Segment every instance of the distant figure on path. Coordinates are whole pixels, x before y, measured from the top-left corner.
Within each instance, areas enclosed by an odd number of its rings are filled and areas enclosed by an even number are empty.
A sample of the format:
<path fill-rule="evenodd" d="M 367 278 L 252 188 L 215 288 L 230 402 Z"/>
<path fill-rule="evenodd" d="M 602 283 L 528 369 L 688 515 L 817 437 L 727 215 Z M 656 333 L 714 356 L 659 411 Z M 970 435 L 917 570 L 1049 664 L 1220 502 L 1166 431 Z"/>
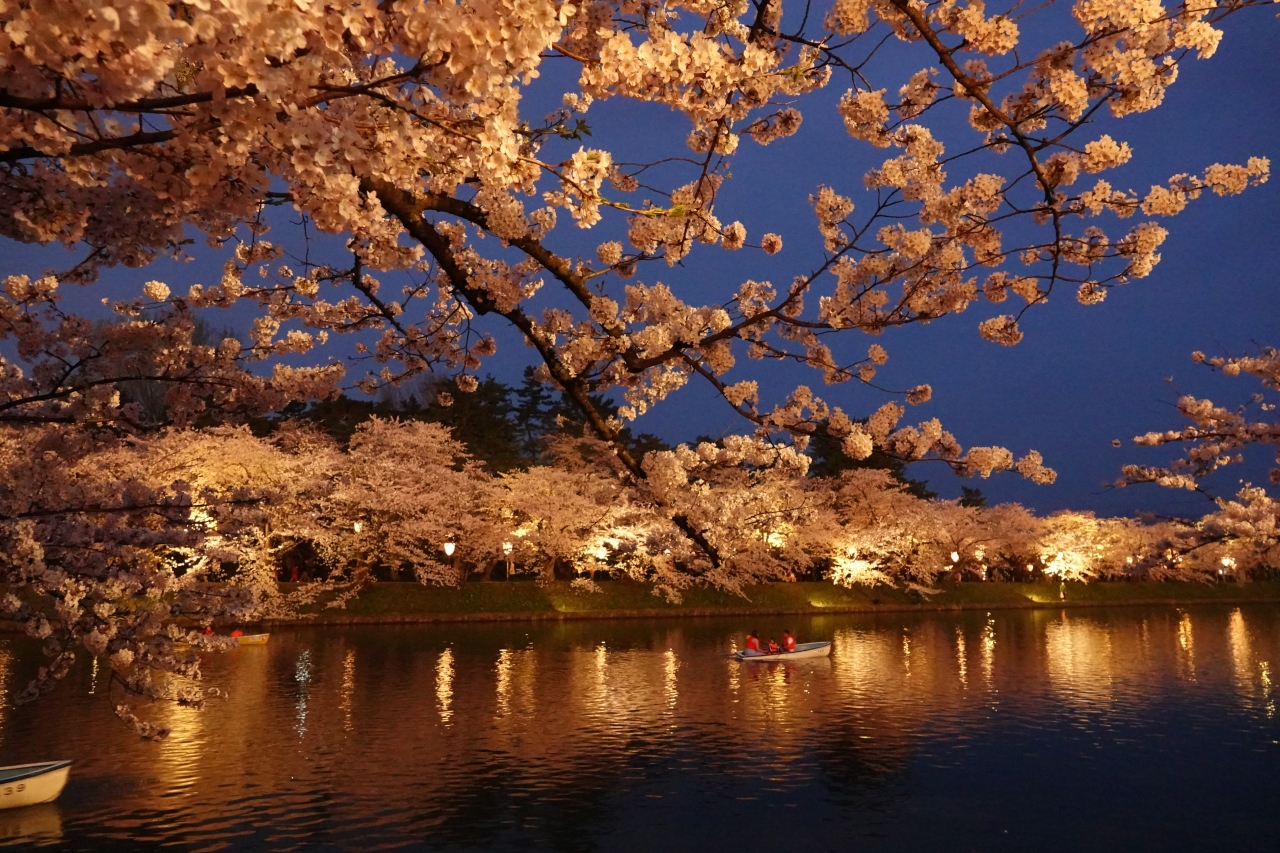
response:
<path fill-rule="evenodd" d="M 758 652 L 761 651 L 761 645 L 757 630 L 752 630 L 747 637 L 746 642 L 746 650 Z"/>
<path fill-rule="evenodd" d="M 791 652 L 795 651 L 796 643 L 794 638 L 789 630 L 784 630 L 783 635 L 783 649 L 787 652 Z"/>

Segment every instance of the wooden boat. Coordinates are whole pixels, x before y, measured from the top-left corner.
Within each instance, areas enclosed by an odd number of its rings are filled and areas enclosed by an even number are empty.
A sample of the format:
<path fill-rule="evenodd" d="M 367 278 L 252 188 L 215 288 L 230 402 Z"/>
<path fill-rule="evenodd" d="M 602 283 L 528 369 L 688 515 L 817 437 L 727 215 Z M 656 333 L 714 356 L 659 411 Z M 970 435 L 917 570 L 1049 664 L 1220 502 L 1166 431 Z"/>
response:
<path fill-rule="evenodd" d="M 71 761 L 53 761 L 0 767 L 0 809 L 14 808 L 50 802 L 57 798 L 66 783 L 71 765 Z"/>
<path fill-rule="evenodd" d="M 795 650 L 789 652 L 781 651 L 775 654 L 770 654 L 766 652 L 742 651 L 735 652 L 732 656 L 740 661 L 749 662 L 772 662 L 816 658 L 829 656 L 833 644 L 829 641 L 796 644 Z"/>
<path fill-rule="evenodd" d="M 266 645 L 270 637 L 270 633 L 260 633 L 262 634 L 242 635 L 235 638 L 240 646 L 247 646 Z"/>

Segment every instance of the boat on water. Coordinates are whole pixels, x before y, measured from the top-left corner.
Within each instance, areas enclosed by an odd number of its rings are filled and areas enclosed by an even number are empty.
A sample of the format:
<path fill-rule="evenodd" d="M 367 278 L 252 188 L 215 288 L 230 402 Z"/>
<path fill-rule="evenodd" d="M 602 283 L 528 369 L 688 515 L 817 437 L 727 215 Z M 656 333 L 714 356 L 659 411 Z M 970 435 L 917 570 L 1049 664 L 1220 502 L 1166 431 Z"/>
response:
<path fill-rule="evenodd" d="M 773 662 L 824 657 L 829 656 L 832 644 L 830 641 L 797 644 L 793 651 L 782 651 L 773 654 L 748 650 L 739 651 L 732 654 L 737 660 L 745 662 Z"/>
<path fill-rule="evenodd" d="M 237 643 L 242 646 L 247 646 L 266 645 L 270 636 L 269 632 L 260 634 L 242 635 L 236 637 Z"/>
<path fill-rule="evenodd" d="M 0 767 L 0 809 L 14 808 L 50 802 L 59 796 L 68 778 L 71 761 L 52 761 Z"/>

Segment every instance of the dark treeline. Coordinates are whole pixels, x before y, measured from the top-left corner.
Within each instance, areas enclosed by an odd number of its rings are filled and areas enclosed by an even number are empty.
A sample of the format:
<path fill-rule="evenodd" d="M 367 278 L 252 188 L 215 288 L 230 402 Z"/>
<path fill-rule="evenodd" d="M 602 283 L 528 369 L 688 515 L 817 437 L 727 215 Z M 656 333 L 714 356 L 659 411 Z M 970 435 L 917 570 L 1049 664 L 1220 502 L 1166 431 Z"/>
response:
<path fill-rule="evenodd" d="M 551 441 L 560 436 L 581 437 L 586 425 L 580 411 L 564 399 L 562 394 L 537 381 L 531 368 L 526 368 L 520 386 L 512 387 L 489 376 L 482 380 L 474 392 L 462 393 L 450 379 L 429 378 L 406 390 L 385 393 L 375 400 L 341 396 L 336 399 L 287 407 L 283 417 L 310 421 L 344 446 L 360 424 L 373 417 L 433 422 L 449 427 L 468 452 L 494 474 L 549 463 Z M 672 446 L 655 435 L 624 429 L 621 438 L 638 457 L 650 451 L 668 449 Z M 602 395 L 592 395 L 598 408 L 615 417 L 618 406 Z M 268 433 L 279 418 L 255 423 L 255 431 Z"/>
<path fill-rule="evenodd" d="M 513 387 L 489 376 L 480 381 L 476 391 L 464 394 L 449 378 L 427 378 L 410 389 L 385 393 L 375 400 L 341 396 L 334 400 L 291 406 L 283 416 L 310 421 L 345 446 L 359 424 L 376 417 L 433 422 L 449 427 L 468 452 L 494 474 L 551 463 L 549 447 L 557 437 L 581 437 L 587 428 L 581 411 L 554 389 L 535 379 L 532 368 L 525 369 L 520 385 Z M 814 432 L 807 452 L 813 459 L 809 476 L 834 477 L 844 470 L 873 467 L 889 472 L 911 494 L 927 501 L 939 497 L 924 481 L 908 477 L 905 463 L 878 448 L 866 460 L 854 460 L 841 451 L 839 440 L 829 435 L 823 424 Z M 650 432 L 637 433 L 628 428 L 622 431 L 622 440 L 638 458 L 651 451 L 671 449 L 673 445 Z M 961 505 L 986 507 L 986 499 L 978 488 L 962 487 Z M 598 409 L 616 417 L 618 405 L 603 395 L 592 395 Z M 269 432 L 278 419 L 257 423 L 258 432 Z M 719 443 L 716 437 L 699 436 L 693 441 Z"/>

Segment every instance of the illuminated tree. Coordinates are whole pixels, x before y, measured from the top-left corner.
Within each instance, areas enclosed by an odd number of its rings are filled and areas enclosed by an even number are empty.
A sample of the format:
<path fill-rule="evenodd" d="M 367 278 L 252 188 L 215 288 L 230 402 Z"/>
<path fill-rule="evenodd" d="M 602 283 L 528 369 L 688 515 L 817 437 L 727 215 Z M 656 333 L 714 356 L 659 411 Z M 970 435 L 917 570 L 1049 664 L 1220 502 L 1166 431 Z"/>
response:
<path fill-rule="evenodd" d="M 1263 449 L 1276 455 L 1276 466 L 1268 472 L 1271 484 L 1280 483 L 1280 424 L 1275 421 L 1276 393 L 1280 388 L 1280 352 L 1266 347 L 1258 355 L 1232 358 L 1207 357 L 1201 352 L 1193 353 L 1193 360 L 1231 377 L 1251 376 L 1261 384 L 1262 390 L 1251 395 L 1246 403 L 1233 409 L 1187 395 L 1178 400 L 1177 409 L 1191 424 L 1180 429 L 1146 433 L 1133 439 L 1134 444 L 1150 447 L 1173 446 L 1185 448 L 1183 454 L 1167 466 L 1126 465 L 1117 486 L 1146 483 L 1200 492 L 1212 499 L 1217 510 L 1178 531 L 1163 544 L 1168 553 L 1158 556 L 1157 574 L 1164 574 L 1185 563 L 1185 570 L 1201 577 L 1268 575 L 1280 562 L 1280 503 L 1263 487 L 1244 483 L 1231 499 L 1213 494 L 1205 480 L 1224 467 L 1245 462 L 1247 452 Z"/>
<path fill-rule="evenodd" d="M 323 514 L 331 519 L 332 536 L 325 542 L 325 552 L 338 561 L 351 560 L 366 564 L 376 561 L 390 568 L 393 578 L 405 569 L 423 583 L 454 584 L 460 581 L 457 567 L 443 549 L 450 542 L 473 559 L 492 550 L 493 533 L 485 510 L 492 501 L 493 482 L 444 427 L 436 424 L 374 418 L 358 427 L 335 475 L 338 485 L 324 503 Z"/>
<path fill-rule="evenodd" d="M 162 255 L 183 255 L 192 228 L 216 245 L 238 244 L 220 282 L 175 295 L 157 281 L 142 287 L 146 299 L 116 306 L 123 316 L 164 304 L 173 314 L 248 301 L 261 312 L 245 351 L 227 342 L 211 357 L 182 346 L 130 369 L 184 388 L 188 411 L 219 405 L 257 409 L 332 391 L 338 368 L 236 375 L 246 359 L 310 351 L 333 331 L 380 329 L 366 390 L 436 367 L 457 371 L 463 393 L 476 385 L 471 372 L 496 345 L 479 320 L 510 323 L 539 353 L 543 378 L 558 384 L 639 485 L 647 482 L 646 464 L 618 439 L 625 424 L 695 377 L 708 382 L 767 439 L 780 437 L 802 446 L 819 420 L 858 458 L 879 447 L 904 459 L 940 456 L 962 472 L 986 474 L 1011 467 L 1038 481 L 1053 479 L 1034 452 L 1018 462 L 1003 448 L 963 448 L 936 420 L 899 429 L 902 407 L 886 403 L 862 425 L 801 386 L 778 406 L 738 357 L 793 360 L 811 366 L 829 383 L 870 382 L 887 350 L 856 344 L 858 335 L 931 320 L 1014 295 L 1024 308 L 980 321 L 982 336 L 1008 346 L 1021 339 L 1017 316 L 1067 285 L 1086 303 L 1100 302 L 1110 287 L 1149 274 L 1167 232 L 1154 219 L 1174 214 L 1206 190 L 1232 194 L 1267 178 L 1267 161 L 1211 166 L 1140 195 L 1085 177 L 1119 167 L 1131 158 L 1127 144 L 1089 129 L 1105 112 L 1117 118 L 1157 107 L 1188 54 L 1207 58 L 1219 48 L 1219 22 L 1252 2 L 1203 7 L 1077 1 L 1071 22 L 1052 17 L 1040 25 L 972 3 L 839 0 L 822 16 L 778 2 L 582 2 L 508 0 L 471 4 L 182 3 L 151 0 L 111 6 L 63 0 L 15 8 L 4 26 L 0 231 L 17 240 L 87 247 L 87 256 L 60 280 L 88 282 L 104 264 L 143 265 Z M 855 216 L 851 186 L 807 187 L 825 249 L 794 258 L 795 277 L 781 284 L 728 279 L 684 281 L 674 265 L 704 251 L 782 251 L 781 237 L 768 232 L 751 241 L 720 195 L 739 144 L 766 145 L 796 132 L 813 93 L 834 84 L 846 88 L 837 108 L 854 142 L 892 155 L 864 175 L 865 212 Z M 95 381 L 61 371 L 8 379 L 8 411 L 127 421 L 110 388 L 124 368 L 109 355 L 75 354 L 101 369 Z M 611 98 L 666 105 L 688 118 L 687 137 L 646 140 L 641 156 L 582 146 L 579 116 Z M 265 239 L 275 203 L 294 206 L 308 227 L 345 237 L 351 265 L 276 264 L 282 249 Z M 577 65 L 577 80 L 557 78 L 564 110 L 540 121 L 521 113 L 550 57 Z M 899 79 L 872 80 L 867 61 L 885 35 L 930 56 L 930 63 Z M 11 318 L 31 299 L 52 299 L 60 282 L 14 280 L 8 285 Z M 967 111 L 973 141 L 958 158 L 940 143 L 957 107 Z M 705 529 L 678 511 L 671 516 L 713 568 L 722 562 Z M 595 259 L 577 258 L 565 227 L 600 232 Z M 619 394 L 625 403 L 615 419 L 590 400 L 592 390 Z M 383 285 L 398 269 L 419 271 L 398 293 Z M 76 330 L 59 327 L 51 340 L 23 351 L 36 357 Z M 920 404 L 931 394 L 923 384 L 903 396 Z M 1131 228 L 1110 222 L 1142 214 Z"/>
<path fill-rule="evenodd" d="M 0 336 L 12 347 L 0 363 L 0 423 L 13 426 L 10 472 L 49 452 L 67 471 L 11 480 L 10 511 L 0 517 L 8 578 L 31 584 L 50 514 L 82 529 L 155 530 L 108 551 L 107 562 L 128 565 L 130 595 L 164 592 L 169 577 L 144 566 L 162 544 L 192 548 L 220 495 L 184 482 L 107 481 L 82 465 L 96 453 L 129 452 L 131 434 L 156 426 L 122 387 L 164 387 L 164 426 L 241 419 L 337 393 L 345 367 L 319 359 L 331 333 L 355 333 L 369 372 L 356 382 L 367 393 L 433 370 L 454 375 L 459 394 L 477 388 L 476 368 L 496 347 L 492 324 L 509 325 L 538 353 L 540 378 L 559 387 L 597 438 L 610 446 L 633 497 L 684 534 L 670 569 L 732 586 L 761 556 L 752 519 L 760 515 L 748 482 L 805 471 L 798 457 L 819 422 L 855 460 L 879 450 L 904 461 L 939 457 L 961 473 L 985 476 L 1010 467 L 1041 483 L 1054 479 L 1038 454 L 962 445 L 935 419 L 906 427 L 899 402 L 832 404 L 808 388 L 772 389 L 740 358 L 796 361 L 829 384 L 871 383 L 889 351 L 862 338 L 1014 298 L 1020 308 L 987 310 L 977 329 L 1002 346 L 1020 341 L 1019 316 L 1066 286 L 1094 305 L 1114 286 L 1149 275 L 1167 232 L 1158 222 L 1204 193 L 1233 194 L 1267 178 L 1268 161 L 1210 165 L 1138 195 L 1095 176 L 1126 164 L 1131 148 L 1094 124 L 1155 108 L 1188 56 L 1210 57 L 1222 38 L 1218 24 L 1253 0 L 1202 6 L 1076 0 L 1070 20 L 1049 7 L 988 12 L 981 1 L 915 4 L 904 0 L 835 0 L 822 15 L 805 4 L 758 0 L 502 0 L 386 3 L 55 0 L 7 6 L 0 35 L 0 233 L 18 241 L 76 248 L 84 257 L 59 275 L 6 278 L 0 303 Z M 775 232 L 748 235 L 741 221 L 759 212 L 749 192 L 735 209 L 723 188 L 753 177 L 732 168 L 739 145 L 768 145 L 795 133 L 822 88 L 844 88 L 836 108 L 858 151 L 885 150 L 859 183 L 794 188 L 810 200 L 822 249 L 786 246 Z M 720 447 L 635 453 L 622 430 L 692 379 L 708 383 L 755 431 Z M 220 280 L 183 289 L 140 276 L 136 298 L 106 297 L 117 323 L 94 324 L 62 295 L 111 266 L 142 267 L 161 257 L 187 257 L 195 233 L 229 254 Z M 644 137 L 636 151 L 587 147 L 582 139 L 609 99 L 677 110 L 689 124 L 677 138 Z M 717 252 L 787 253 L 790 270 L 779 283 L 719 273 Z M 195 313 L 221 307 L 255 314 L 247 339 L 200 343 Z M 738 501 L 732 533 L 720 530 L 717 509 L 695 499 L 712 472 Z M 419 517 L 399 556 L 415 560 L 451 529 Z M 925 59 L 899 78 L 877 79 L 870 58 L 882 48 Z M 86 567 L 59 594 L 110 584 L 109 573 Z M 531 107 L 551 90 L 563 108 L 544 119 Z M 907 404 L 927 403 L 932 389 L 926 384 L 900 393 Z M 592 395 L 609 393 L 621 404 L 616 418 Z M 543 74 L 553 58 L 577 74 Z M 939 140 L 972 133 L 949 152 Z M 286 260 L 283 245 L 306 245 Z"/>

